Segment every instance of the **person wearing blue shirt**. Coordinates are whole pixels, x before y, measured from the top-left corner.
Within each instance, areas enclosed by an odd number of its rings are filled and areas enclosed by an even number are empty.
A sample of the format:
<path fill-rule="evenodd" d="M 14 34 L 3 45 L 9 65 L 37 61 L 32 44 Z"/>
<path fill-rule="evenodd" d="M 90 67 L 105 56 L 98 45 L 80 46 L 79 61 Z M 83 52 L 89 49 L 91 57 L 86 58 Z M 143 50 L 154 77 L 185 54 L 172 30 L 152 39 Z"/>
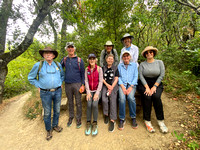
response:
<path fill-rule="evenodd" d="M 129 109 L 129 113 L 132 120 L 132 128 L 137 128 L 136 117 L 136 104 L 134 94 L 135 96 L 137 82 L 138 78 L 138 73 L 137 64 L 129 61 L 133 58 L 131 58 L 131 53 L 128 51 L 124 51 L 122 54 L 122 58 L 123 62 L 118 65 L 119 76 L 118 80 L 119 88 L 119 115 L 120 121 L 118 127 L 119 130 L 124 130 L 125 118 L 126 111 L 125 113 L 126 107 L 126 98 L 128 101 Z"/>
<path fill-rule="evenodd" d="M 58 126 L 60 111 L 60 107 L 62 94 L 62 90 L 61 86 L 64 79 L 64 73 L 60 63 L 55 62 L 54 59 L 58 56 L 58 52 L 49 47 L 47 47 L 42 50 L 39 51 L 40 55 L 44 58 L 44 61 L 38 62 L 34 65 L 28 76 L 28 79 L 31 84 L 38 88 L 40 93 L 40 97 L 42 101 L 42 105 L 44 110 L 44 118 L 45 127 L 47 131 L 47 135 L 46 139 L 49 140 L 52 138 L 52 130 L 54 130 L 57 132 L 61 132 L 63 128 L 59 126 Z M 51 116 L 52 100 L 53 102 L 53 120 L 51 124 Z"/>

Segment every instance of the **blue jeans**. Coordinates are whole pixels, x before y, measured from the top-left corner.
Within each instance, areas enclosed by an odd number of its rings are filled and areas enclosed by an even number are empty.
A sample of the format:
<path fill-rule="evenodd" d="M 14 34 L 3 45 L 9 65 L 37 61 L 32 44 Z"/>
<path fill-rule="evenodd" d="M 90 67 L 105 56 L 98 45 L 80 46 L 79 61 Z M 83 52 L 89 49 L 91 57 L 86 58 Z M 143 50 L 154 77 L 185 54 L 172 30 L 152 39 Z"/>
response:
<path fill-rule="evenodd" d="M 44 109 L 44 115 L 43 120 L 44 118 L 45 127 L 47 131 L 51 130 L 52 128 L 58 125 L 59 118 L 60 112 L 61 99 L 62 93 L 62 89 L 60 88 L 58 89 L 57 90 L 53 92 L 40 90 L 40 97 L 42 101 L 42 105 Z M 53 118 L 52 127 L 51 124 L 51 116 L 52 100 L 53 102 Z"/>
<path fill-rule="evenodd" d="M 129 108 L 129 113 L 131 118 L 136 118 L 136 105 L 135 98 L 134 96 L 136 91 L 136 87 L 134 85 L 134 87 L 130 93 L 128 94 L 130 95 L 124 95 L 123 91 L 120 85 L 119 87 L 119 117 L 122 121 L 123 120 L 125 119 L 126 109 L 126 99 L 127 97 Z"/>

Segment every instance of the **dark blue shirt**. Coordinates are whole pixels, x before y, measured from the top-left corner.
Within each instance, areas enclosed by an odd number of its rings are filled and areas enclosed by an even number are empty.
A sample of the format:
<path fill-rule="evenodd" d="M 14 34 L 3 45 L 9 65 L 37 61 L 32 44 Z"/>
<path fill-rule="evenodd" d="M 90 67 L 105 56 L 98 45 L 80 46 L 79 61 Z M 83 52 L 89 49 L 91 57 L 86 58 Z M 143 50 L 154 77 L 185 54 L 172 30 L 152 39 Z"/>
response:
<path fill-rule="evenodd" d="M 85 71 L 83 59 L 82 61 L 82 58 L 80 64 L 78 62 L 78 58 L 77 56 L 73 57 L 72 58 L 67 56 L 65 64 L 64 61 L 64 57 L 61 61 L 61 64 L 64 69 L 65 66 L 65 77 L 64 79 L 65 83 L 80 83 L 80 81 L 83 85 L 84 83 L 85 78 L 84 75 Z M 80 66 L 80 69 L 79 67 Z"/>

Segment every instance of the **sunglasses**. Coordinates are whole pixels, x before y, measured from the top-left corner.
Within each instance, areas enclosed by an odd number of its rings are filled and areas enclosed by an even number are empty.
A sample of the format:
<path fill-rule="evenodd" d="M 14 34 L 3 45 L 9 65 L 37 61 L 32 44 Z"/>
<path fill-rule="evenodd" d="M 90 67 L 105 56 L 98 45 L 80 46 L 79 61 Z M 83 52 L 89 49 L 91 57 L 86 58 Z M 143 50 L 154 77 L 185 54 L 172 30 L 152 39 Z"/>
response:
<path fill-rule="evenodd" d="M 152 51 L 149 51 L 145 52 L 145 54 L 152 54 L 154 52 Z"/>

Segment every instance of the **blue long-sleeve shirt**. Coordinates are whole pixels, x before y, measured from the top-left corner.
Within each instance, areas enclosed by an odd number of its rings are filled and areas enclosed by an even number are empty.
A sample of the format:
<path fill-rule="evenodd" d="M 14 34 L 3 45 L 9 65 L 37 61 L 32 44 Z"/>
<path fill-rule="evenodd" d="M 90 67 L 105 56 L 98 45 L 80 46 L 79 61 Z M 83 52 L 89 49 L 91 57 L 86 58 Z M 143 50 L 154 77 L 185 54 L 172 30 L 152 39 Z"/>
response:
<path fill-rule="evenodd" d="M 137 64 L 133 62 L 132 62 L 128 64 L 127 69 L 126 66 L 125 67 L 124 63 L 120 63 L 118 66 L 119 75 L 118 82 L 119 85 L 123 84 L 126 88 L 128 84 L 129 85 L 137 85 L 138 77 L 138 73 Z"/>
<path fill-rule="evenodd" d="M 65 64 L 64 62 L 64 58 L 61 60 L 61 64 L 64 69 L 65 66 L 65 79 L 64 77 L 65 83 L 80 83 L 84 84 L 85 82 L 85 78 L 84 74 L 85 72 L 84 63 L 82 59 L 81 60 L 80 64 L 78 64 L 79 62 L 78 63 L 78 58 L 77 56 L 73 57 L 72 58 L 67 56 Z"/>
<path fill-rule="evenodd" d="M 37 79 L 37 75 L 40 63 L 41 62 L 37 62 L 33 67 L 28 76 L 28 79 L 31 84 L 38 88 L 47 89 L 53 89 L 58 87 L 61 86 L 64 79 L 64 73 L 60 63 L 57 64 L 59 64 L 59 69 L 55 63 L 54 60 L 50 66 L 46 61 L 44 61 L 40 71 L 39 72 L 39 79 Z M 61 70 L 59 70 L 60 67 Z"/>

